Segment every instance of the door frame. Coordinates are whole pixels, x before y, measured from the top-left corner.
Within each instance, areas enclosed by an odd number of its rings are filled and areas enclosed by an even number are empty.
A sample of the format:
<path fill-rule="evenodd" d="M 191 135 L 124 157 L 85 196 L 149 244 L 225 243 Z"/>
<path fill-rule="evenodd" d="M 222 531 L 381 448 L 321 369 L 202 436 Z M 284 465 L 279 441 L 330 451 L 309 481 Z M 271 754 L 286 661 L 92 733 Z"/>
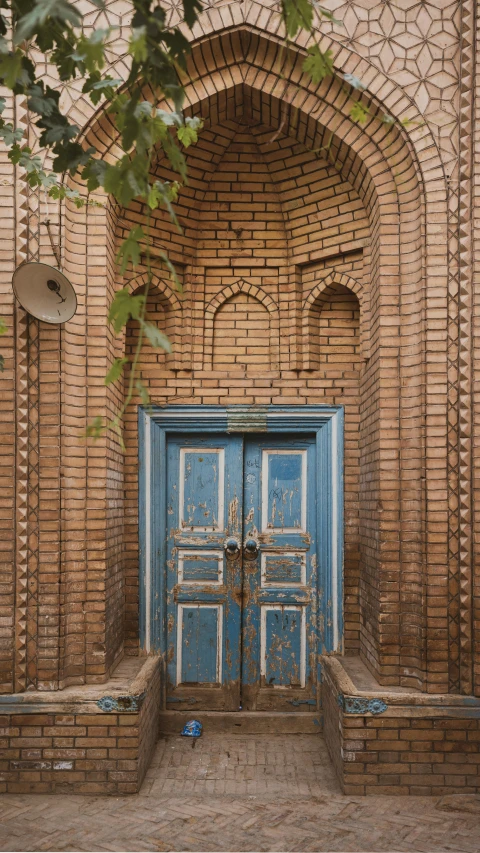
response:
<path fill-rule="evenodd" d="M 341 653 L 343 648 L 343 525 L 344 481 L 343 470 L 344 410 L 342 406 L 307 405 L 301 406 L 244 406 L 174 405 L 162 407 L 152 405 L 148 407 L 139 406 L 138 413 L 139 453 L 139 561 L 140 647 L 146 652 L 164 653 L 166 648 L 166 622 L 165 573 L 162 569 L 166 559 L 167 500 L 166 487 L 166 442 L 169 433 L 188 433 L 205 435 L 211 433 L 271 434 L 277 436 L 284 434 L 315 434 L 317 451 L 317 482 L 322 484 L 322 492 L 328 499 L 317 502 L 317 558 L 325 601 L 324 642 L 321 653 Z M 152 519 L 161 519 L 161 524 L 154 524 Z"/>

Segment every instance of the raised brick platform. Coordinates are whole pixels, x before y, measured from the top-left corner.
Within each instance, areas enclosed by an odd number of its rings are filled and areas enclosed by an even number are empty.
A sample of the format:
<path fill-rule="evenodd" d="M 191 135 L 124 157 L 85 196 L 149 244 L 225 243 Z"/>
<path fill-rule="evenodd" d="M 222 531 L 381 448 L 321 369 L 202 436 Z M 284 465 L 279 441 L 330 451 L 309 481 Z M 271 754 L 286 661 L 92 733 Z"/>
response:
<path fill-rule="evenodd" d="M 103 685 L 68 688 L 62 691 L 32 692 L 1 697 L 0 703 L 0 792 L 22 793 L 27 792 L 43 793 L 50 792 L 118 794 L 135 792 L 139 790 L 154 751 L 158 735 L 158 717 L 160 698 L 160 671 L 159 658 L 128 658 L 120 664 L 112 678 Z"/>
<path fill-rule="evenodd" d="M 322 696 L 324 711 L 324 737 L 343 791 L 349 794 L 421 794 L 480 793 L 480 700 L 474 697 L 450 695 L 429 695 L 404 688 L 384 687 L 378 684 L 359 658 L 324 657 L 323 662 L 323 679 Z"/>

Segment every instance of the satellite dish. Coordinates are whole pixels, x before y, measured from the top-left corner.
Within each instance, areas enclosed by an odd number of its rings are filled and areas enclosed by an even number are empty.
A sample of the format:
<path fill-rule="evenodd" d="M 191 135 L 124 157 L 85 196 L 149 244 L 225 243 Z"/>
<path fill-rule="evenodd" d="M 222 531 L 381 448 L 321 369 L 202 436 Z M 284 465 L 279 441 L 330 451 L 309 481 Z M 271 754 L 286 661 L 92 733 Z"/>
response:
<path fill-rule="evenodd" d="M 60 324 L 66 322 L 76 313 L 77 301 L 75 290 L 69 281 L 58 269 L 42 263 L 24 263 L 16 269 L 13 278 L 13 289 L 16 297 L 24 309 L 35 318 L 51 324 Z"/>

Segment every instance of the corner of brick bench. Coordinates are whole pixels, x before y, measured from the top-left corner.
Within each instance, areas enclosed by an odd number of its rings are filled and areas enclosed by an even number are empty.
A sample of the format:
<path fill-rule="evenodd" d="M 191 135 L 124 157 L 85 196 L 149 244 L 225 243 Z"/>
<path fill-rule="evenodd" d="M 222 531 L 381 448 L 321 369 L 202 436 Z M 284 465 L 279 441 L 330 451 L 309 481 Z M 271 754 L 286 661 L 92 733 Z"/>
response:
<path fill-rule="evenodd" d="M 480 793 L 480 700 L 472 696 L 430 694 L 383 686 L 377 683 L 365 666 L 358 660 L 354 668 L 358 671 L 363 667 L 373 689 L 360 689 L 347 670 L 349 660 L 338 656 L 322 656 L 323 681 L 322 696 L 324 716 L 324 735 L 328 750 L 344 793 L 353 795 L 370 794 L 407 795 L 440 795 L 456 793 Z"/>
<path fill-rule="evenodd" d="M 14 694 L 0 697 L 0 792 L 25 793 L 125 794 L 138 792 L 150 763 L 158 736 L 161 673 L 160 658 L 152 656 L 138 661 L 138 670 L 131 679 L 111 678 L 106 684 L 77 686 L 63 690 Z"/>

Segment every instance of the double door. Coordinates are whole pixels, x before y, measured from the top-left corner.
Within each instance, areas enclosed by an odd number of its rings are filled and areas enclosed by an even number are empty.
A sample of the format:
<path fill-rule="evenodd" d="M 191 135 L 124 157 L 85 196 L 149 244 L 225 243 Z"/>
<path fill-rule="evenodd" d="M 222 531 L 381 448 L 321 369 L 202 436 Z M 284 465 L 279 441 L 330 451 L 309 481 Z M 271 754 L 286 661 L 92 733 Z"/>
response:
<path fill-rule="evenodd" d="M 318 653 L 322 641 L 317 562 L 316 500 L 322 500 L 321 485 L 316 482 L 315 437 L 284 436 L 280 438 L 220 434 L 198 439 L 189 435 L 171 435 L 167 442 L 167 645 L 167 709 L 218 710 L 316 710 Z"/>

